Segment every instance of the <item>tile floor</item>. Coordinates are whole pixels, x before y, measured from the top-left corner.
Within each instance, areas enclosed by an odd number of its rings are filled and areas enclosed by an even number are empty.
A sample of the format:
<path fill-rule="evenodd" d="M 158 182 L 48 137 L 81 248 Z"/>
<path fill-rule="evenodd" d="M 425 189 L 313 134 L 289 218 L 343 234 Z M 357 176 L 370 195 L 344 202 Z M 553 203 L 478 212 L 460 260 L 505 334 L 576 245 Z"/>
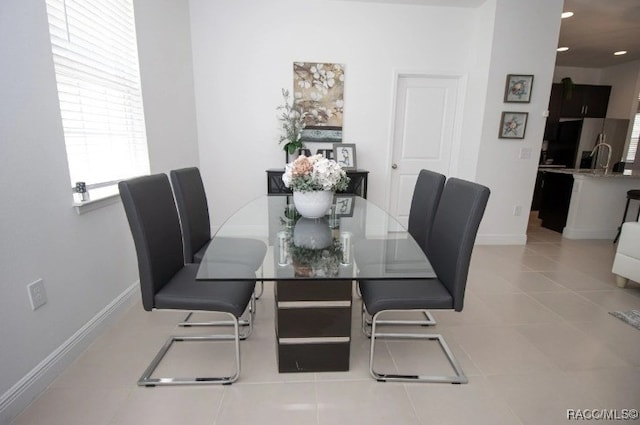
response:
<path fill-rule="evenodd" d="M 168 335 L 175 333 L 204 333 L 204 329 L 176 327 L 183 314 L 172 312 L 144 312 L 139 304 L 130 309 L 119 322 L 103 335 L 28 408 L 14 421 L 12 425 L 36 424 L 40 425 L 249 424 L 446 424 L 567 424 L 567 409 L 640 409 L 640 331 L 610 316 L 607 311 L 640 308 L 640 285 L 618 289 L 610 272 L 615 247 L 610 241 L 571 241 L 536 225 L 532 218 L 527 246 L 477 246 L 474 251 L 464 312 L 434 312 L 438 324 L 435 331 L 443 333 L 471 381 L 467 385 L 378 383 L 368 376 L 368 342 L 359 331 L 358 300 L 354 302 L 354 316 L 351 370 L 345 373 L 303 374 L 281 374 L 277 373 L 273 329 L 273 296 L 268 287 L 258 304 L 258 315 L 253 336 L 242 344 L 242 376 L 233 386 L 137 388 L 137 379 Z M 444 374 L 449 367 L 438 347 L 429 343 L 405 343 L 395 341 L 382 344 L 376 358 L 377 368 L 394 371 L 408 369 Z M 221 369 L 229 366 L 229 346 L 184 342 L 171 351 L 157 372 L 177 375 Z"/>

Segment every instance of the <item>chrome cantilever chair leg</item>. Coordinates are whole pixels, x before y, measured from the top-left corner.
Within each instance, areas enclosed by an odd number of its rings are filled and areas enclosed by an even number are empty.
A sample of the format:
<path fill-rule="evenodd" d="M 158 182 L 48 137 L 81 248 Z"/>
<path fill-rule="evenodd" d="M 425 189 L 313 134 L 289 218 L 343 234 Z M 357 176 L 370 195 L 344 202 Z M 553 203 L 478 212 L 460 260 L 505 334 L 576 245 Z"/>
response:
<path fill-rule="evenodd" d="M 377 332 L 377 326 L 380 322 L 378 319 L 382 313 L 394 311 L 394 310 L 387 310 L 376 313 L 373 317 L 371 331 L 370 362 L 370 373 L 376 380 L 381 381 L 425 382 L 463 384 L 468 383 L 468 379 L 462 369 L 449 347 L 442 336 L 438 334 L 422 334 L 400 333 L 381 333 Z M 374 370 L 374 356 L 376 339 L 410 339 L 437 340 L 456 374 L 452 376 L 408 375 L 379 373 Z"/>
<path fill-rule="evenodd" d="M 244 319 L 241 318 L 237 320 L 238 325 L 242 327 L 249 327 L 246 333 L 238 335 L 240 339 L 243 340 L 249 337 L 253 330 L 253 321 L 255 317 L 256 309 L 256 299 L 255 292 L 251 299 L 247 312 L 248 318 Z M 234 321 L 224 320 L 218 320 L 199 322 L 189 322 L 190 317 L 192 316 L 194 312 L 189 312 L 183 321 L 177 325 L 181 327 L 193 327 L 226 326 L 234 326 Z"/>
<path fill-rule="evenodd" d="M 239 325 L 238 320 L 232 313 L 226 313 L 232 318 L 228 322 L 234 325 L 234 335 L 229 334 L 200 336 L 171 336 L 163 346 L 139 379 L 137 385 L 142 386 L 151 387 L 155 386 L 184 385 L 221 384 L 226 385 L 231 384 L 239 378 L 241 368 L 240 361 L 240 344 L 241 336 L 239 332 Z M 235 370 L 230 376 L 214 377 L 185 377 L 181 378 L 167 377 L 152 377 L 153 373 L 173 344 L 175 342 L 185 342 L 194 341 L 198 342 L 207 341 L 229 341 L 234 340 L 235 362 Z M 249 324 L 251 330 L 253 325 Z M 249 319 L 252 323 L 251 315 Z"/>
<path fill-rule="evenodd" d="M 409 325 L 430 326 L 434 326 L 438 324 L 430 311 L 424 310 L 419 311 L 425 316 L 425 320 L 404 320 L 400 319 L 378 320 L 377 325 Z M 363 334 L 369 338 L 371 337 L 372 317 L 368 313 L 363 303 L 361 304 L 362 330 Z"/>

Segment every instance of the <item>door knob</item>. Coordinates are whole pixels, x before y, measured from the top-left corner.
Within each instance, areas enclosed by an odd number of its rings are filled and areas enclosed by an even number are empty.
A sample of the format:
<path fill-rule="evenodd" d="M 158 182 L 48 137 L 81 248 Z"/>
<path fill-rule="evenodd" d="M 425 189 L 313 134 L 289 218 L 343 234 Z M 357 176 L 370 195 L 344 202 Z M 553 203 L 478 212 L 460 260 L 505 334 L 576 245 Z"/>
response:
<path fill-rule="evenodd" d="M 392 164 L 391 168 L 393 169 L 397 169 L 398 168 L 397 164 L 393 163 L 395 164 Z"/>

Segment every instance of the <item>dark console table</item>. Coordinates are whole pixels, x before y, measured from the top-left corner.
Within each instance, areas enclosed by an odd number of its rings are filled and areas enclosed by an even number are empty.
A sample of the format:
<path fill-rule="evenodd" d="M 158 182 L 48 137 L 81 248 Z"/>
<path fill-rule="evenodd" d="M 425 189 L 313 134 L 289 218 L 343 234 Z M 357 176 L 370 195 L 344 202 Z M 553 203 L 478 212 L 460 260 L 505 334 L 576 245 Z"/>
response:
<path fill-rule="evenodd" d="M 367 196 L 367 182 L 369 170 L 348 170 L 345 174 L 350 178 L 350 182 L 346 190 L 338 193 L 352 194 L 366 198 Z M 266 169 L 267 177 L 267 195 L 285 195 L 293 193 L 290 189 L 286 188 L 282 180 L 284 169 Z"/>

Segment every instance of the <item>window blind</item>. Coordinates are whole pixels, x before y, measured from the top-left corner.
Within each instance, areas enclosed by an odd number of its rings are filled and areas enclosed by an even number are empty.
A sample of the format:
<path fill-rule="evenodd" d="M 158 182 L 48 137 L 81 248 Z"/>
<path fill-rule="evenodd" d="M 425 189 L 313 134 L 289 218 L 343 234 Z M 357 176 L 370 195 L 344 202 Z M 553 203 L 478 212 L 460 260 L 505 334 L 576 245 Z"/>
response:
<path fill-rule="evenodd" d="M 640 113 L 636 113 L 632 129 L 631 138 L 629 145 L 625 162 L 634 162 L 639 144 L 640 144 Z"/>
<path fill-rule="evenodd" d="M 149 173 L 149 164 L 143 110 L 132 0 L 46 0 L 52 48 L 67 155 L 72 186 L 79 181 L 86 182 L 89 187 Z"/>

